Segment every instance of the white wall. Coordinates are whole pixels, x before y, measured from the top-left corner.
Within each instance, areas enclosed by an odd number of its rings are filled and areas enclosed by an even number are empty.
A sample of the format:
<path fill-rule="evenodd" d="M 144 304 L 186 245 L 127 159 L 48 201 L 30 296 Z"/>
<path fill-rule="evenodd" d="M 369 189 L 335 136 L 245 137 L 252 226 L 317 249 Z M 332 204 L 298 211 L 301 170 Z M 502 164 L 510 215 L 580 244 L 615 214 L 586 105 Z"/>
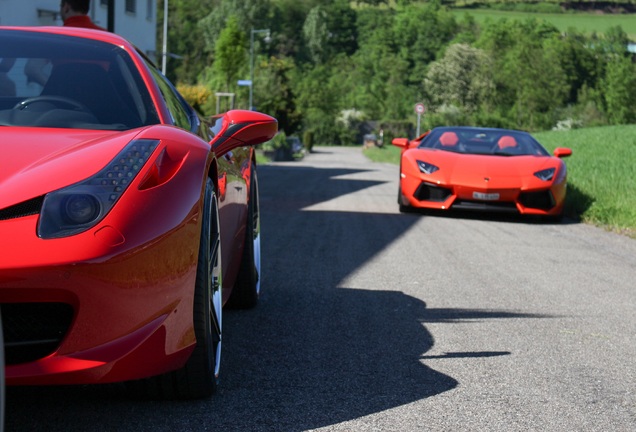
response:
<path fill-rule="evenodd" d="M 159 51 L 156 45 L 156 32 L 157 0 L 134 0 L 135 12 L 129 12 L 125 10 L 126 0 L 115 0 L 114 23 L 114 32 L 124 37 L 133 43 L 158 64 L 160 63 Z M 0 25 L 13 26 L 63 25 L 59 13 L 60 0 L 0 0 Z M 89 15 L 95 23 L 105 28 L 108 24 L 108 17 L 107 0 L 92 0 Z"/>

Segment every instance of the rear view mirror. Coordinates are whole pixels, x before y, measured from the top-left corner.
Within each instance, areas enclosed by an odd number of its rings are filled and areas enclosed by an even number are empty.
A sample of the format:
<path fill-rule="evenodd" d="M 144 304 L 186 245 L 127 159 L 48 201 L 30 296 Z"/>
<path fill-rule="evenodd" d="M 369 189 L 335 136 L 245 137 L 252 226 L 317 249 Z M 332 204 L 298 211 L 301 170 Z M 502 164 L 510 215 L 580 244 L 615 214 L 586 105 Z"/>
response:
<path fill-rule="evenodd" d="M 246 110 L 231 110 L 221 115 L 211 118 L 210 130 L 214 137 L 211 142 L 212 149 L 218 157 L 237 147 L 256 145 L 271 140 L 276 134 L 278 130 L 278 124 L 275 118 L 259 112 Z"/>
<path fill-rule="evenodd" d="M 560 147 L 559 147 L 555 149 L 553 155 L 559 158 L 567 157 L 572 155 L 572 150 L 568 148 Z"/>
<path fill-rule="evenodd" d="M 409 144 L 409 140 L 406 138 L 394 138 L 392 141 L 392 145 L 404 149 L 408 148 Z"/>

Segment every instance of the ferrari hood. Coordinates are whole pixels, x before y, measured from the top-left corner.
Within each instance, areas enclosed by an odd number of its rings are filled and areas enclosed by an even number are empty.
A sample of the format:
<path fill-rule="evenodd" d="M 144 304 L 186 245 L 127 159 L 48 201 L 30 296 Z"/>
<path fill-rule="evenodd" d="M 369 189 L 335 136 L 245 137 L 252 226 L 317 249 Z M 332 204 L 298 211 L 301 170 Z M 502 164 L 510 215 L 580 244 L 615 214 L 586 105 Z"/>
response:
<path fill-rule="evenodd" d="M 0 209 L 37 197 L 80 181 L 91 176 L 108 164 L 124 146 L 138 134 L 140 130 L 121 132 L 39 128 L 6 128 L 0 128 L 0 145 L 3 155 L 0 162 Z"/>

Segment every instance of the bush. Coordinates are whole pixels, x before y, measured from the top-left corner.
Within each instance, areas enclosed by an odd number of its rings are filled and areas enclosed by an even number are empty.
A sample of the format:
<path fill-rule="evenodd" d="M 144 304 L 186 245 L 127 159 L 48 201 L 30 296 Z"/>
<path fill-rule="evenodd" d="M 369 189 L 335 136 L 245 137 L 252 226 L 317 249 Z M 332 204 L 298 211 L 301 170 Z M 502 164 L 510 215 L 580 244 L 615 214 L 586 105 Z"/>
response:
<path fill-rule="evenodd" d="M 307 152 L 311 152 L 313 148 L 314 142 L 314 132 L 309 129 L 304 131 L 303 136 L 303 141 L 305 148 Z"/>
<path fill-rule="evenodd" d="M 198 85 L 178 84 L 177 89 L 188 103 L 193 107 L 202 113 L 208 101 L 212 97 L 212 92 L 206 87 L 202 85 Z"/>

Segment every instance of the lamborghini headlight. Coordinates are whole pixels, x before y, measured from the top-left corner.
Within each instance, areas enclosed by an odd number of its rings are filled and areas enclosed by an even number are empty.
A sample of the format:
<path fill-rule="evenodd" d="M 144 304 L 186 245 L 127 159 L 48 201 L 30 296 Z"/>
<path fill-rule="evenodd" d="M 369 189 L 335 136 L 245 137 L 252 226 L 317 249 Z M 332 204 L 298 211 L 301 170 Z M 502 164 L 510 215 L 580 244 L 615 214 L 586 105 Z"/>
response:
<path fill-rule="evenodd" d="M 81 182 L 50 193 L 45 196 L 38 224 L 38 237 L 45 239 L 58 238 L 78 234 L 91 228 L 104 218 L 140 171 L 158 145 L 159 140 L 137 140 L 130 143 L 103 169 L 93 176 Z"/>
<path fill-rule="evenodd" d="M 423 173 L 427 174 L 431 174 L 440 169 L 436 166 L 432 164 L 422 161 L 417 161 L 420 171 Z"/>
<path fill-rule="evenodd" d="M 535 176 L 541 180 L 546 181 L 550 181 L 553 179 L 556 169 L 554 168 L 549 168 L 534 173 Z"/>

